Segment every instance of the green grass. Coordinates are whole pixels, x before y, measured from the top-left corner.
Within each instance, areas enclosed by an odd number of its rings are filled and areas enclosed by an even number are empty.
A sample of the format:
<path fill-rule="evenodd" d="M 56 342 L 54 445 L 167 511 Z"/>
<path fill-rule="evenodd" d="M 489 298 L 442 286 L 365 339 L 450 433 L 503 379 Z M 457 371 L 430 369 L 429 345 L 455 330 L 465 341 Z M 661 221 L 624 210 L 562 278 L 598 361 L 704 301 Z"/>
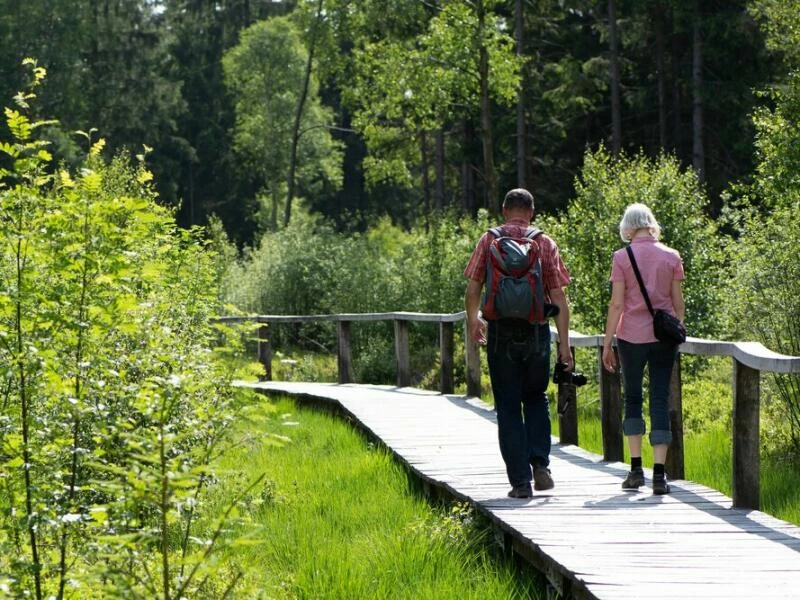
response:
<path fill-rule="evenodd" d="M 273 404 L 265 399 L 238 423 L 238 444 L 222 458 L 220 466 L 228 473 L 218 485 L 216 503 L 221 507 L 233 498 L 236 485 L 266 473 L 265 481 L 240 504 L 251 520 L 247 544 L 234 546 L 229 557 L 247 575 L 243 584 L 249 594 L 241 597 L 339 599 L 359 598 L 428 599 L 449 598 L 499 599 L 544 597 L 539 582 L 529 573 L 522 573 L 499 554 L 484 523 L 464 505 L 434 508 L 410 489 L 406 473 L 382 448 L 371 444 L 347 422 L 323 412 L 299 408 L 287 399 Z"/>

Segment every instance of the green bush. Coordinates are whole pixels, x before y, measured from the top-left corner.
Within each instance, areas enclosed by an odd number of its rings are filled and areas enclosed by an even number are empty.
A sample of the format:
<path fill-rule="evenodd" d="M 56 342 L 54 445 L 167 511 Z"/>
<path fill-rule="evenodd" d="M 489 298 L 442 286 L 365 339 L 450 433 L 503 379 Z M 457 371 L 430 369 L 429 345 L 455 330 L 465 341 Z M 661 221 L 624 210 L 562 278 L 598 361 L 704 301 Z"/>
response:
<path fill-rule="evenodd" d="M 5 168 L 0 171 L 0 382 L 4 391 L 0 418 L 0 587 L 15 597 L 179 597 L 192 595 L 202 579 L 214 580 L 218 575 L 208 558 L 215 545 L 213 529 L 198 544 L 194 524 L 203 506 L 203 492 L 214 477 L 208 466 L 232 420 L 242 392 L 235 390 L 223 350 L 211 350 L 219 333 L 209 322 L 218 309 L 215 260 L 198 231 L 178 231 L 172 213 L 158 205 L 142 160 L 133 162 L 124 154 L 107 164 L 101 157 L 103 140 L 94 143 L 81 167 L 73 172 L 52 163 L 47 141 L 36 137 L 44 122 L 30 120 L 30 103 L 46 73 L 29 60 L 33 79 L 30 91 L 16 96 L 17 107 L 5 109 L 10 141 L 0 142 Z"/>
<path fill-rule="evenodd" d="M 652 209 L 662 229 L 661 241 L 681 252 L 686 273 L 684 289 L 687 326 L 691 336 L 715 335 L 719 328 L 718 304 L 721 293 L 717 284 L 723 264 L 722 235 L 708 215 L 708 200 L 694 173 L 689 170 L 682 170 L 677 159 L 664 155 L 652 160 L 642 155 L 614 158 L 604 148 L 586 154 L 583 168 L 576 184 L 576 196 L 564 213 L 554 218 L 539 218 L 540 226 L 556 240 L 573 278 L 568 290 L 573 316 L 571 328 L 586 333 L 599 333 L 604 330 L 610 291 L 609 279 L 613 252 L 624 245 L 619 236 L 618 226 L 627 205 L 640 201 Z"/>
<path fill-rule="evenodd" d="M 247 251 L 231 276 L 239 285 L 230 287 L 226 301 L 245 311 L 261 314 L 294 314 L 298 315 L 383 312 L 432 312 L 451 313 L 463 310 L 463 298 L 466 281 L 462 273 L 478 238 L 489 225 L 484 212 L 477 221 L 452 214 L 432 215 L 427 228 L 405 231 L 383 219 L 363 234 L 338 234 L 318 218 L 297 211 L 288 228 L 264 235 L 258 247 Z M 393 383 L 396 379 L 392 323 L 354 323 L 352 332 L 353 354 L 357 380 L 372 383 Z M 335 353 L 337 340 L 335 328 L 317 324 L 272 327 L 273 342 L 277 345 L 306 347 L 309 339 Z M 415 381 L 431 380 L 429 372 L 433 349 L 438 349 L 438 327 L 415 327 L 410 342 Z M 456 374 L 463 379 L 463 368 Z"/>

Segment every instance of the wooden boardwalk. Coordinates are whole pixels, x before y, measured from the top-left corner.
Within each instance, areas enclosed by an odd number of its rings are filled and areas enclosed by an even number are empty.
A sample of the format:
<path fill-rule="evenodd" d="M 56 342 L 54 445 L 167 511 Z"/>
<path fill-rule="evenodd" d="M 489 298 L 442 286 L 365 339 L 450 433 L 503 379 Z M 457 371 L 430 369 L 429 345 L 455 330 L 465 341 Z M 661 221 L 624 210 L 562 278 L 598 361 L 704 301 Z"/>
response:
<path fill-rule="evenodd" d="M 267 393 L 285 393 L 301 399 L 334 404 L 384 444 L 426 483 L 470 503 L 491 519 L 513 549 L 545 573 L 556 590 L 565 597 L 609 599 L 642 597 L 662 600 L 704 598 L 800 599 L 800 528 L 758 512 L 731 508 L 731 499 L 714 490 L 689 481 L 672 481 L 670 496 L 653 496 L 649 487 L 651 471 L 645 469 L 648 487 L 636 492 L 622 492 L 620 485 L 628 469 L 624 463 L 603 463 L 600 457 L 573 446 L 561 446 L 554 437 L 550 464 L 556 487 L 524 501 L 507 498 L 508 484 L 498 446 L 494 412 L 481 401 L 414 389 L 383 386 L 272 382 L 246 384 Z"/>

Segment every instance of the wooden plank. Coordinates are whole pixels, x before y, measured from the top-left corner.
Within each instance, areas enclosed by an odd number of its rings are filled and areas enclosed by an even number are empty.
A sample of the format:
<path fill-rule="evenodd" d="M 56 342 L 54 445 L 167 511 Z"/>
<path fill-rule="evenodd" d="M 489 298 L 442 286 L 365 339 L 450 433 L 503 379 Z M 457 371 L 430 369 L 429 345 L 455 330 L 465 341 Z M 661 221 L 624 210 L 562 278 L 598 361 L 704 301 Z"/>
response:
<path fill-rule="evenodd" d="M 263 382 L 247 385 L 272 393 L 284 393 L 334 404 L 370 434 L 380 440 L 431 489 L 437 489 L 470 503 L 493 522 L 498 531 L 512 540 L 514 550 L 544 572 L 556 589 L 579 598 L 613 599 L 652 596 L 660 599 L 719 598 L 789 598 L 800 589 L 800 528 L 757 511 L 732 508 L 733 500 L 717 491 L 686 480 L 671 481 L 672 494 L 655 497 L 647 486 L 634 493 L 620 489 L 628 467 L 620 462 L 603 462 L 603 458 L 571 445 L 560 445 L 555 437 L 550 465 L 557 487 L 522 500 L 507 498 L 509 487 L 498 447 L 494 412 L 478 400 L 389 386 L 372 386 Z M 646 468 L 646 483 L 651 484 L 652 472 Z"/>

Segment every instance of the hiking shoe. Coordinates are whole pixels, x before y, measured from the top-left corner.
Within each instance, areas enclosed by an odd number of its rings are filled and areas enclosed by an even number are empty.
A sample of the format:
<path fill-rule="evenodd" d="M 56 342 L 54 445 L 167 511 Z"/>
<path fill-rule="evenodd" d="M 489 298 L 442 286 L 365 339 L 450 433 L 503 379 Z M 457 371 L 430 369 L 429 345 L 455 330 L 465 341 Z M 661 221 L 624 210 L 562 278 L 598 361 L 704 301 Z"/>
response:
<path fill-rule="evenodd" d="M 630 470 L 622 484 L 622 489 L 627 490 L 636 490 L 645 483 L 643 468 L 636 468 Z"/>
<path fill-rule="evenodd" d="M 654 495 L 662 495 L 670 493 L 670 488 L 667 482 L 666 474 L 654 474 L 653 479 L 652 486 Z"/>
<path fill-rule="evenodd" d="M 533 471 L 534 489 L 538 491 L 548 490 L 554 488 L 554 482 L 551 476 L 549 469 L 543 466 L 534 466 Z"/>
<path fill-rule="evenodd" d="M 512 498 L 530 498 L 532 494 L 531 486 L 529 482 L 522 484 L 516 485 L 508 492 L 508 496 Z"/>

